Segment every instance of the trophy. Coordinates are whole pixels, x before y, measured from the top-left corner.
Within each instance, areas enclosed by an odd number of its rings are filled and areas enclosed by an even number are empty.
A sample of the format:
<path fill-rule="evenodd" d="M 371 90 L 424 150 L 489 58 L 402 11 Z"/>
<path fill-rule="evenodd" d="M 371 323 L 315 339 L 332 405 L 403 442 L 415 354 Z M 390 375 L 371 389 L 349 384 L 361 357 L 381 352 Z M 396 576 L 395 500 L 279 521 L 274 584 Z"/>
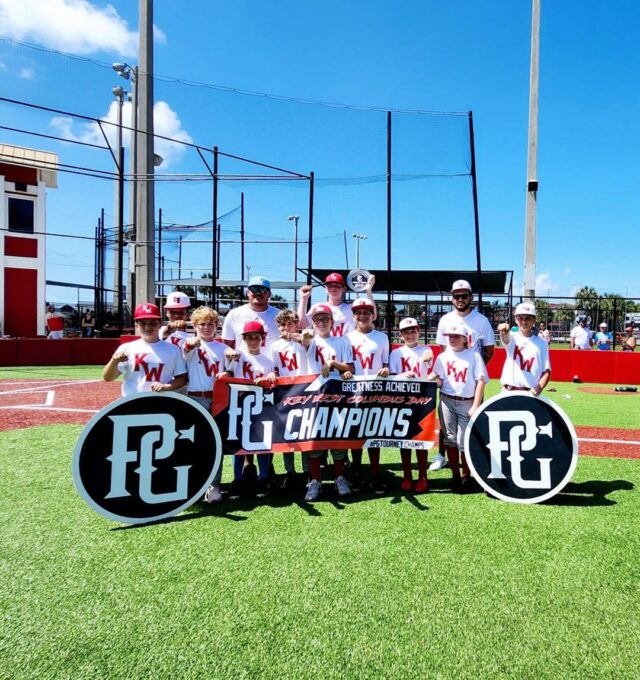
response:
<path fill-rule="evenodd" d="M 371 275 L 368 270 L 358 268 L 350 271 L 347 276 L 346 283 L 351 290 L 357 293 L 364 291 L 366 289 L 367 283 Z"/>

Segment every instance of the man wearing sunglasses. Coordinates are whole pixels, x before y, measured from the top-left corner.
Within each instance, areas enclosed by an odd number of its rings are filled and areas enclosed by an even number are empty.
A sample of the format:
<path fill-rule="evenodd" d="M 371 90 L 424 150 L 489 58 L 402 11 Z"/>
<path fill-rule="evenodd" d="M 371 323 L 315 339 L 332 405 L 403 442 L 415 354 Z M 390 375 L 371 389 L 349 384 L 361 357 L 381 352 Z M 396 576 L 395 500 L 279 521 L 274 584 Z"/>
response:
<path fill-rule="evenodd" d="M 249 280 L 247 295 L 249 302 L 232 310 L 226 315 L 222 329 L 221 338 L 228 346 L 235 349 L 246 350 L 242 334 L 245 324 L 251 321 L 261 321 L 266 333 L 264 344 L 265 351 L 276 340 L 280 338 L 280 334 L 276 320 L 279 310 L 269 304 L 271 293 L 271 282 L 262 276 L 254 276 Z"/>
<path fill-rule="evenodd" d="M 486 365 L 492 358 L 495 348 L 495 341 L 494 332 L 487 317 L 471 307 L 473 298 L 471 285 L 465 280 L 458 280 L 453 283 L 451 291 L 451 299 L 454 310 L 442 316 L 438 324 L 436 341 L 444 352 L 447 345 L 447 338 L 444 334 L 447 327 L 453 323 L 460 324 L 467 330 L 468 348 L 478 352 Z M 443 441 L 441 435 L 440 442 L 440 451 L 433 459 L 429 469 L 436 472 L 446 466 L 446 461 L 443 452 Z"/>

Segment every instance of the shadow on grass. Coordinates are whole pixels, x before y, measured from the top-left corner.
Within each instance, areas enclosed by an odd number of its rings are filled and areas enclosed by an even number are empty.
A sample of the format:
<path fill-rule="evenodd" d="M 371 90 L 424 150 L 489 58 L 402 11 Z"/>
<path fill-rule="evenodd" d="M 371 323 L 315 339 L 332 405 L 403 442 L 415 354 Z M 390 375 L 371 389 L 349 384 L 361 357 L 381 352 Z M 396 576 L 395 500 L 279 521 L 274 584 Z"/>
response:
<path fill-rule="evenodd" d="M 609 480 L 605 481 L 595 480 L 577 483 L 569 483 L 563 490 L 563 491 L 552 498 L 543 503 L 547 505 L 568 506 L 580 507 L 578 506 L 606 506 L 617 505 L 616 501 L 607 496 L 618 491 L 630 491 L 636 488 L 634 484 L 626 480 Z"/>

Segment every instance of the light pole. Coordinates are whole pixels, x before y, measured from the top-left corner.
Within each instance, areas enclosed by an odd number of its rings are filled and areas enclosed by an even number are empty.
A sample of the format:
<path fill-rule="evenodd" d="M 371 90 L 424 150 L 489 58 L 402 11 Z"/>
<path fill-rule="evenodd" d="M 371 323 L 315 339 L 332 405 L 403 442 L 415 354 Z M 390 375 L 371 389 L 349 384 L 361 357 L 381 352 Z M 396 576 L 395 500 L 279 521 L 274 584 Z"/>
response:
<path fill-rule="evenodd" d="M 124 158 L 122 142 L 122 114 L 123 102 L 127 93 L 121 86 L 113 86 L 112 91 L 117 103 L 116 152 L 115 156 L 118 176 L 115 193 L 115 220 L 117 247 L 116 263 L 114 267 L 114 294 L 117 298 L 118 318 L 118 326 L 122 328 L 123 288 L 123 250 L 124 246 L 123 229 L 123 177 L 124 171 L 123 164 Z"/>
<path fill-rule="evenodd" d="M 300 219 L 298 215 L 290 215 L 287 219 L 294 222 L 294 283 L 297 283 L 298 279 L 297 275 L 298 265 L 298 223 Z M 297 301 L 297 286 L 294 289 L 294 305 Z"/>
<path fill-rule="evenodd" d="M 366 235 L 358 233 L 353 233 L 352 235 L 355 240 L 356 246 L 356 268 L 359 268 L 360 264 L 360 241 L 365 240 L 368 238 Z"/>
<path fill-rule="evenodd" d="M 131 82 L 131 91 L 130 98 L 132 105 L 131 109 L 130 138 L 129 183 L 129 209 L 127 237 L 129 243 L 133 243 L 136 238 L 137 200 L 138 185 L 137 176 L 137 150 L 138 136 L 137 132 L 138 126 L 137 118 L 138 102 L 138 67 L 123 63 L 113 63 L 112 68 L 119 76 Z M 129 272 L 127 289 L 130 307 L 134 308 L 135 282 L 131 279 L 135 269 L 135 247 L 129 247 Z"/>

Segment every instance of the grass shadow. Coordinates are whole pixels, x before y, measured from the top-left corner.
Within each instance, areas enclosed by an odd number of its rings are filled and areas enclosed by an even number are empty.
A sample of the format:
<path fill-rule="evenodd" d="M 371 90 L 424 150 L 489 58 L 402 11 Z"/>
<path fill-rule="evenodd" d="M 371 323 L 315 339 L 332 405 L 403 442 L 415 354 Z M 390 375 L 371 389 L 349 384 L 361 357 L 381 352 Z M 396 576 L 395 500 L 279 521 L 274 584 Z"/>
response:
<path fill-rule="evenodd" d="M 607 506 L 616 505 L 617 503 L 614 499 L 608 498 L 609 495 L 618 491 L 630 491 L 635 489 L 635 484 L 626 480 L 590 480 L 590 481 L 575 483 L 571 482 L 558 494 L 552 498 L 543 503 L 547 505 L 584 507 L 595 506 Z"/>

